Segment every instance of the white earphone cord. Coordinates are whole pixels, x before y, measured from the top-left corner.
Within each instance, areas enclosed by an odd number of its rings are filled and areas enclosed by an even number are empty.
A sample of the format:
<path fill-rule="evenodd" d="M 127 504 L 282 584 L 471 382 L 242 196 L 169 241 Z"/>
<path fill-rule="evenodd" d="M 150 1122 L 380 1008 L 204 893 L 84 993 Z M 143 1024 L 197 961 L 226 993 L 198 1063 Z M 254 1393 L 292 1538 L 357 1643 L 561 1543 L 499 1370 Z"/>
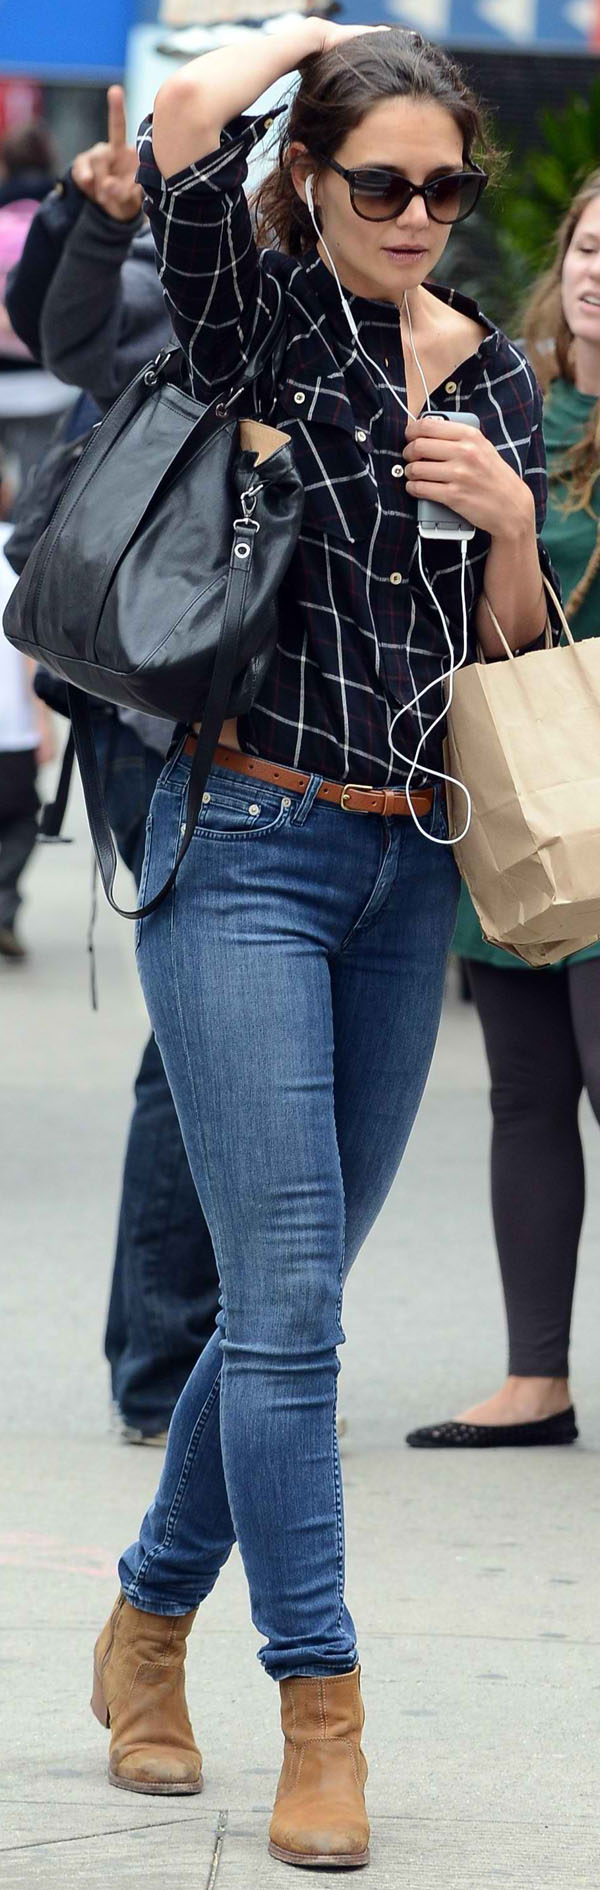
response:
<path fill-rule="evenodd" d="M 439 615 L 450 655 L 450 669 L 441 673 L 449 678 L 447 700 L 440 714 L 420 736 L 413 760 L 397 747 L 393 734 L 397 721 L 410 710 L 418 707 L 424 696 L 433 688 L 439 688 L 440 678 L 436 677 L 394 714 L 388 733 L 390 748 L 394 756 L 410 768 L 406 783 L 406 793 L 411 816 L 419 831 L 434 844 L 448 846 L 464 839 L 469 829 L 472 811 L 472 800 L 468 788 L 458 779 L 421 762 L 421 771 L 462 792 L 465 796 L 467 812 L 463 831 L 449 839 L 434 836 L 423 827 L 415 811 L 411 797 L 413 777 L 418 770 L 422 747 L 444 720 L 453 700 L 455 674 L 465 663 L 468 653 L 468 615 L 466 595 L 466 572 L 467 540 L 461 539 L 462 652 L 457 664 L 447 620 L 432 584 L 423 566 L 422 539 L 418 536 L 418 560 L 420 574 Z M 384 381 L 391 394 L 408 418 L 416 422 L 417 418 L 388 379 L 380 365 L 369 356 L 361 341 L 359 330 L 339 279 L 335 264 L 316 219 L 311 176 L 305 182 L 307 204 L 316 234 L 329 259 L 347 321 L 357 348 L 367 362 Z M 403 305 L 406 312 L 412 352 L 424 387 L 428 413 L 432 411 L 426 379 L 415 348 L 409 304 L 406 292 Z"/>

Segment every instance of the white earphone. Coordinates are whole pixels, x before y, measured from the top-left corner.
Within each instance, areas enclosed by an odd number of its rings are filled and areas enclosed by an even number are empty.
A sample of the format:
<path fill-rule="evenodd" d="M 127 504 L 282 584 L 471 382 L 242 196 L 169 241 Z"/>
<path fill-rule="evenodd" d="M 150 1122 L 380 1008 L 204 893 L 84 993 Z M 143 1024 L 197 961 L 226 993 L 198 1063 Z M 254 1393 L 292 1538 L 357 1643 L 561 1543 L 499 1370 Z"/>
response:
<path fill-rule="evenodd" d="M 454 674 L 466 661 L 468 653 L 468 615 L 466 595 L 466 539 L 461 540 L 462 653 L 457 664 L 447 621 L 432 584 L 423 566 L 422 541 L 418 535 L 417 550 L 420 575 L 440 617 L 450 657 L 446 703 L 441 713 L 429 727 L 423 730 L 413 759 L 403 754 L 393 740 L 393 731 L 398 721 L 408 710 L 419 706 L 420 701 L 438 682 L 437 677 L 397 711 L 392 719 L 389 730 L 390 747 L 396 757 L 410 768 L 405 790 L 414 823 L 423 835 L 436 844 L 446 846 L 465 838 L 470 826 L 472 809 L 471 796 L 465 784 L 422 762 L 421 766 L 424 772 L 462 791 L 465 795 L 467 811 L 463 831 L 447 840 L 431 835 L 422 826 L 412 806 L 411 793 L 412 781 L 419 767 L 421 750 L 436 728 L 444 721 L 453 697 Z M 417 419 L 388 379 L 379 363 L 373 361 L 362 344 L 357 324 L 342 287 L 335 264 L 316 218 L 312 174 L 305 179 L 306 202 L 317 237 L 327 254 L 337 286 L 343 310 L 358 351 L 367 362 L 384 381 L 389 391 L 406 416 L 413 421 Z M 424 388 L 428 413 L 431 405 L 426 379 L 415 348 L 408 297 L 405 292 L 403 306 L 406 313 L 412 351 Z"/>

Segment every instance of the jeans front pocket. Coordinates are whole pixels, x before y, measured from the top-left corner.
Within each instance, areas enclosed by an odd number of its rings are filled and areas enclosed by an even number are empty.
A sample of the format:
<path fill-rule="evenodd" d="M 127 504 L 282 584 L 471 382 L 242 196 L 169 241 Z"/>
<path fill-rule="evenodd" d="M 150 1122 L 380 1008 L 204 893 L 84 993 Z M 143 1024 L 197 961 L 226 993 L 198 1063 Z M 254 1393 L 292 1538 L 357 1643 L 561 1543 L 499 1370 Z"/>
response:
<path fill-rule="evenodd" d="M 294 797 L 284 794 L 273 784 L 253 780 L 245 775 L 216 767 L 209 773 L 194 834 L 194 838 L 209 841 L 244 841 L 261 838 L 286 825 L 292 814 Z"/>

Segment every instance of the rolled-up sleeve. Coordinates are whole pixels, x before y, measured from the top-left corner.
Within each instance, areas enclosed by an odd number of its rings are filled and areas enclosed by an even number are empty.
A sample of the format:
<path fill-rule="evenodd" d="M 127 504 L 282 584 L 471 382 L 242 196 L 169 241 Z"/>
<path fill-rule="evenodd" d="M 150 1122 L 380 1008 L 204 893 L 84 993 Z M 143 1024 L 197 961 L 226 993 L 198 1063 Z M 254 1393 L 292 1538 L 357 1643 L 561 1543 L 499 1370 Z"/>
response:
<path fill-rule="evenodd" d="M 277 306 L 279 291 L 274 276 L 262 267 L 244 187 L 250 154 L 280 113 L 274 111 L 267 115 L 234 119 L 222 132 L 220 148 L 165 180 L 155 164 L 152 142 L 152 119 L 145 120 L 138 137 L 139 166 L 138 177 L 144 191 L 145 207 L 154 236 L 159 274 L 174 330 L 189 361 L 193 392 L 203 401 L 228 388 L 264 339 Z"/>

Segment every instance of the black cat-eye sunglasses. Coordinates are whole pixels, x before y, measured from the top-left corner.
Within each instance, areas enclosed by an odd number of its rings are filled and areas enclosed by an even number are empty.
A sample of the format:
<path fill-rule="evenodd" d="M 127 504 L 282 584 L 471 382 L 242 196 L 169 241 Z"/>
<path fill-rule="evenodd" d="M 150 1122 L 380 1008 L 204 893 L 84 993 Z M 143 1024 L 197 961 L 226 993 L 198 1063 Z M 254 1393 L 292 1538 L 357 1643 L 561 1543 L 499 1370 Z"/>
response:
<path fill-rule="evenodd" d="M 364 167 L 352 170 L 346 169 L 331 157 L 319 160 L 345 179 L 349 187 L 352 206 L 357 215 L 366 220 L 375 221 L 391 220 L 401 216 L 415 196 L 422 195 L 429 218 L 440 224 L 451 224 L 465 220 L 474 210 L 488 182 L 487 173 L 471 162 L 466 169 L 442 175 L 419 186 L 392 169 L 381 167 Z"/>

